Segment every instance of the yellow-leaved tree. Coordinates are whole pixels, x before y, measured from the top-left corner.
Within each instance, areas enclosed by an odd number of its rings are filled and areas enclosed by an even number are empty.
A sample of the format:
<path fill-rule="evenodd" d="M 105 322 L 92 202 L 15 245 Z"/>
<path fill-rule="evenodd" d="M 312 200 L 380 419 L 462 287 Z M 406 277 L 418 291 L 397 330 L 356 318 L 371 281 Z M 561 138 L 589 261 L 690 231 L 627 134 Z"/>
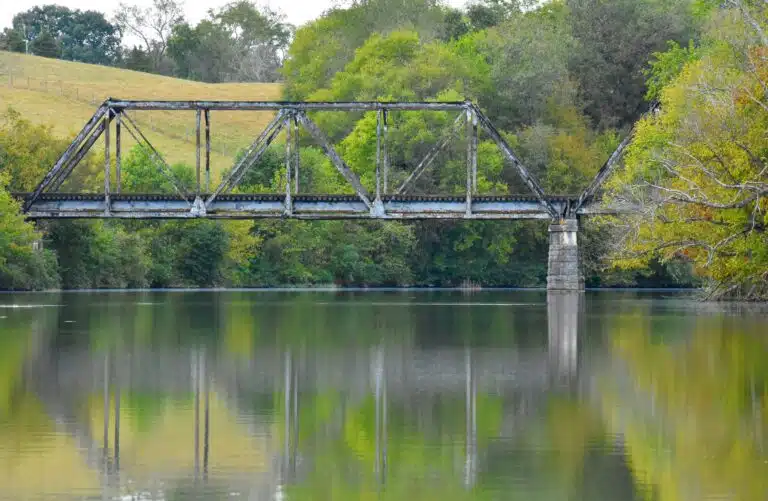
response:
<path fill-rule="evenodd" d="M 619 263 L 627 267 L 639 265 L 652 255 L 663 259 L 684 258 L 690 261 L 700 275 L 708 280 L 708 295 L 713 298 L 768 299 L 768 145 L 768 45 L 750 19 L 766 19 L 763 9 L 745 4 L 716 12 L 712 30 L 695 57 L 684 63 L 680 72 L 659 94 L 661 108 L 638 123 L 633 143 L 628 150 L 624 168 L 607 183 L 611 199 L 615 202 L 632 204 L 636 210 L 633 215 L 617 218 L 623 235 L 618 251 Z"/>

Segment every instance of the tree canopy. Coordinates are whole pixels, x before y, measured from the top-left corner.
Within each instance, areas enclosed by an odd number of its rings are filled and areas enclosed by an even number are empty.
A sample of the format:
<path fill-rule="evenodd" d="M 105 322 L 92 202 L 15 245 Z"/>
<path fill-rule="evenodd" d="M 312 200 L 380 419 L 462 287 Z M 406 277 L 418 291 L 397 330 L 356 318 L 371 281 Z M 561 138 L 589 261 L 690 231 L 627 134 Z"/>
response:
<path fill-rule="evenodd" d="M 90 10 L 84 11 L 51 4 L 36 7 L 15 15 L 12 24 L 12 30 L 7 30 L 5 36 L 8 40 L 7 49 L 22 52 L 26 49 L 24 39 L 29 43 L 30 51 L 36 55 L 102 65 L 114 64 L 120 57 L 121 34 L 118 27 L 108 21 L 102 13 Z"/>

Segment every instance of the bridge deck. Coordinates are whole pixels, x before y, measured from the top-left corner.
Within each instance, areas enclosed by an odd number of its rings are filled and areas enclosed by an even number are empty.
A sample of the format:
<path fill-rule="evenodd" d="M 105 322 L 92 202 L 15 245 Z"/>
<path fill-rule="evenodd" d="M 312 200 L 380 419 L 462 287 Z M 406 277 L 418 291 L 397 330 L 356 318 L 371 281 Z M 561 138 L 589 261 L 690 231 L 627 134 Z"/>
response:
<path fill-rule="evenodd" d="M 221 194 L 201 213 L 202 203 L 210 195 L 201 193 L 199 202 L 176 195 L 158 194 L 112 194 L 108 204 L 103 194 L 45 193 L 32 203 L 26 214 L 29 219 L 64 218 L 79 218 L 180 219 L 200 217 L 231 219 L 270 218 L 327 219 L 365 218 L 370 219 L 550 219 L 551 215 L 536 197 L 527 195 L 473 196 L 469 205 L 464 195 L 384 195 L 379 210 L 370 210 L 357 195 L 293 195 L 289 204 L 283 194 Z M 577 202 L 578 196 L 549 196 L 545 199 L 561 214 Z M 22 201 L 29 200 L 31 193 L 15 193 L 15 197 Z M 585 207 L 579 210 L 579 214 L 596 213 L 591 208 Z"/>

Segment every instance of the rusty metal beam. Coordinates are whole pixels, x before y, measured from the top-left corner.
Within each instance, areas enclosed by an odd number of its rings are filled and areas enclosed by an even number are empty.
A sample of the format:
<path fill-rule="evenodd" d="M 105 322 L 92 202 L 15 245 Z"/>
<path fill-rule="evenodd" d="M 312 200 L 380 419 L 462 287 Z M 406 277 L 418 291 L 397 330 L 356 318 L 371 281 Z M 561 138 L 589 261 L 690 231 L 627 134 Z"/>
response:
<path fill-rule="evenodd" d="M 648 111 L 641 116 L 629 132 L 599 171 L 588 187 L 584 191 L 580 196 L 578 200 L 573 206 L 572 212 L 576 212 L 580 210 L 591 201 L 597 191 L 619 163 L 627 146 L 630 144 L 635 135 L 637 124 L 650 115 L 658 113 L 660 109 L 660 102 L 652 102 Z"/>
<path fill-rule="evenodd" d="M 293 135 L 294 145 L 293 149 L 294 153 L 293 168 L 295 176 L 295 182 L 294 193 L 298 194 L 299 190 L 299 178 L 300 156 L 300 146 L 299 125 L 298 118 L 294 115 L 292 120 L 293 124 Z"/>
<path fill-rule="evenodd" d="M 602 166 L 588 186 L 580 196 L 572 209 L 573 212 L 577 211 L 593 198 L 598 189 L 602 186 L 605 181 L 619 163 L 627 146 L 630 144 L 634 136 L 635 131 L 634 127 L 621 142 L 614 152 L 610 156 L 604 165 Z"/>
<path fill-rule="evenodd" d="M 205 126 L 205 140 L 206 144 L 205 159 L 205 173 L 206 177 L 205 184 L 205 189 L 207 193 L 210 189 L 210 155 L 211 151 L 210 128 L 210 112 L 209 108 L 204 110 Z"/>
<path fill-rule="evenodd" d="M 382 137 L 382 118 L 383 110 L 378 110 L 376 114 L 376 149 L 375 170 L 376 192 L 375 196 L 377 201 L 381 201 L 381 190 L 382 186 L 381 173 Z"/>
<path fill-rule="evenodd" d="M 437 156 L 445 147 L 448 143 L 458 132 L 464 123 L 466 112 L 462 111 L 453 122 L 449 130 L 441 139 L 425 156 L 409 176 L 394 193 L 398 194 L 402 194 L 406 193 L 410 186 L 416 182 L 426 169 L 430 166 Z"/>
<path fill-rule="evenodd" d="M 481 111 L 478 107 L 471 103 L 468 103 L 473 109 L 479 123 L 490 137 L 499 147 L 503 154 L 514 166 L 522 180 L 531 191 L 539 200 L 546 211 L 550 213 L 553 219 L 559 219 L 561 216 L 547 200 L 544 192 L 539 183 L 516 156 L 511 148 L 495 127 Z"/>
<path fill-rule="evenodd" d="M 301 111 L 297 115 L 299 120 L 315 140 L 323 149 L 336 168 L 354 189 L 358 196 L 369 209 L 373 208 L 370 195 L 362 185 L 358 177 L 341 158 L 330 143 L 328 139 L 315 123 Z"/>
<path fill-rule="evenodd" d="M 365 102 L 317 102 L 243 101 L 145 101 L 123 100 L 111 100 L 106 103 L 110 108 L 130 110 L 190 110 L 205 109 L 217 111 L 249 111 L 276 111 L 283 110 L 306 111 L 375 111 L 381 109 L 393 110 L 428 111 L 459 111 L 467 105 L 463 102 L 379 102 L 375 101 Z"/>
<path fill-rule="evenodd" d="M 190 206 L 191 204 L 188 194 L 185 189 L 181 187 L 179 181 L 174 174 L 170 167 L 160 154 L 142 133 L 136 124 L 127 113 L 123 112 L 124 117 L 127 121 L 125 124 L 125 128 L 138 144 L 149 149 L 150 152 L 160 164 L 160 170 L 172 184 L 175 189 Z"/>
<path fill-rule="evenodd" d="M 551 219 L 550 215 L 543 210 L 535 197 L 491 197 L 483 196 L 473 197 L 471 215 L 466 215 L 466 204 L 463 196 L 438 197 L 384 196 L 381 202 L 383 210 L 379 212 L 372 211 L 355 195 L 316 196 L 306 195 L 291 196 L 292 214 L 285 214 L 285 196 L 280 194 L 245 195 L 237 194 L 221 195 L 201 214 L 190 211 L 186 202 L 179 195 L 112 195 L 110 212 L 105 212 L 105 200 L 101 194 L 43 194 L 33 205 L 26 217 L 34 219 L 62 218 L 173 219 L 187 219 L 201 217 L 216 219 L 294 218 L 299 219 L 453 219 Z M 558 198 L 550 201 L 560 210 L 564 210 L 571 199 Z M 30 194 L 14 194 L 17 198 L 24 199 Z"/>
<path fill-rule="evenodd" d="M 111 172 L 110 139 L 110 130 L 112 110 L 110 110 L 104 120 L 105 125 L 104 132 L 105 147 L 104 152 L 104 187 L 105 207 L 105 211 L 109 213 L 110 205 Z"/>
<path fill-rule="evenodd" d="M 292 170 L 291 166 L 293 158 L 291 149 L 292 145 L 292 117 L 289 115 L 286 119 L 286 129 L 285 154 L 286 156 L 285 161 L 286 169 L 285 192 L 285 210 L 287 215 L 291 215 L 293 210 L 292 203 L 291 192 Z"/>
<path fill-rule="evenodd" d="M 122 177 L 121 170 L 122 169 L 121 162 L 122 164 L 121 155 L 122 155 L 121 148 L 122 150 L 121 141 L 121 131 L 122 113 L 117 113 L 115 119 L 115 123 L 116 139 L 115 137 L 116 145 L 116 193 L 120 194 L 121 190 L 121 181 Z"/>
<path fill-rule="evenodd" d="M 476 195 L 478 194 L 477 178 L 478 174 L 477 170 L 478 166 L 478 123 L 476 114 L 472 113 L 471 121 L 470 136 L 469 140 L 470 142 L 470 156 L 469 160 L 472 178 L 472 193 Z"/>
<path fill-rule="evenodd" d="M 87 135 L 91 133 L 98 123 L 107 112 L 109 108 L 106 104 L 102 104 L 78 134 L 70 145 L 58 159 L 52 168 L 34 190 L 30 198 L 25 206 L 25 210 L 33 203 L 48 186 L 51 182 L 65 167 Z"/>
<path fill-rule="evenodd" d="M 466 108 L 466 128 L 467 154 L 466 177 L 466 212 L 467 216 L 471 216 L 472 208 L 473 180 L 472 179 L 473 171 L 476 170 L 476 157 L 473 156 L 473 137 L 476 137 L 477 133 L 477 119 L 471 108 Z M 473 158 L 474 160 L 474 169 L 473 168 Z"/>
<path fill-rule="evenodd" d="M 93 132 L 88 138 L 74 157 L 59 174 L 49 185 L 50 191 L 58 191 L 62 185 L 70 175 L 74 169 L 90 150 L 93 145 L 100 137 L 104 131 L 105 126 L 105 122 L 102 120 Z"/>
<path fill-rule="evenodd" d="M 382 109 L 383 133 L 382 143 L 383 157 L 383 193 L 387 195 L 388 189 L 389 163 L 390 162 L 388 150 L 388 117 L 389 113 L 387 109 Z"/>
<path fill-rule="evenodd" d="M 260 134 L 242 157 L 205 202 L 206 207 L 210 205 L 219 195 L 228 191 L 238 184 L 248 169 L 257 162 L 280 131 L 285 124 L 284 117 L 284 112 L 280 111 Z"/>
<path fill-rule="evenodd" d="M 195 116 L 196 120 L 196 196 L 200 197 L 199 196 L 201 192 L 201 123 L 201 111 L 202 110 L 198 109 Z"/>

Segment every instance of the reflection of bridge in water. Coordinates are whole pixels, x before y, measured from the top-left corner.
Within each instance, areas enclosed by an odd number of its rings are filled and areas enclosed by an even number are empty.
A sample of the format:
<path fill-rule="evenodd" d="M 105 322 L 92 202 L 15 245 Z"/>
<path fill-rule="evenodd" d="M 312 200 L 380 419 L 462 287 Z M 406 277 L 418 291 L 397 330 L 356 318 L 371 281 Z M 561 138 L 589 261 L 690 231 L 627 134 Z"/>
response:
<path fill-rule="evenodd" d="M 474 482 L 483 459 L 478 447 L 478 393 L 504 396 L 502 431 L 506 437 L 523 428 L 524 418 L 532 414 L 542 394 L 551 389 L 570 389 L 579 377 L 578 347 L 584 297 L 577 293 L 548 294 L 548 342 L 546 347 L 517 348 L 449 347 L 432 348 L 389 346 L 305 349 L 299 346 L 287 347 L 267 346 L 242 359 L 194 346 L 184 350 L 155 351 L 135 349 L 113 351 L 97 358 L 89 349 L 40 354 L 27 368 L 27 380 L 61 430 L 75 439 L 87 465 L 101 472 L 105 487 L 116 487 L 128 478 L 139 484 L 120 456 L 125 453 L 125 431 L 121 431 L 121 405 L 127 394 L 191 395 L 190 410 L 193 414 L 188 435 L 192 471 L 186 474 L 200 480 L 208 476 L 210 452 L 221 438 L 214 432 L 212 444 L 210 429 L 217 424 L 211 410 L 214 401 L 222 401 L 241 416 L 230 424 L 241 427 L 245 439 L 248 435 L 269 436 L 265 444 L 269 458 L 264 473 L 236 486 L 259 500 L 284 484 L 300 478 L 305 461 L 298 443 L 300 405 L 304 396 L 338 391 L 351 404 L 373 397 L 375 412 L 376 471 L 383 480 L 388 462 L 387 451 L 388 414 L 393 405 L 417 405 L 438 396 L 464 401 L 465 439 L 464 481 L 468 486 Z M 279 396 L 277 416 L 257 418 L 243 406 L 259 398 Z M 101 400 L 101 424 L 84 417 L 76 403 L 95 398 Z M 275 426 L 286 431 L 276 440 Z"/>

